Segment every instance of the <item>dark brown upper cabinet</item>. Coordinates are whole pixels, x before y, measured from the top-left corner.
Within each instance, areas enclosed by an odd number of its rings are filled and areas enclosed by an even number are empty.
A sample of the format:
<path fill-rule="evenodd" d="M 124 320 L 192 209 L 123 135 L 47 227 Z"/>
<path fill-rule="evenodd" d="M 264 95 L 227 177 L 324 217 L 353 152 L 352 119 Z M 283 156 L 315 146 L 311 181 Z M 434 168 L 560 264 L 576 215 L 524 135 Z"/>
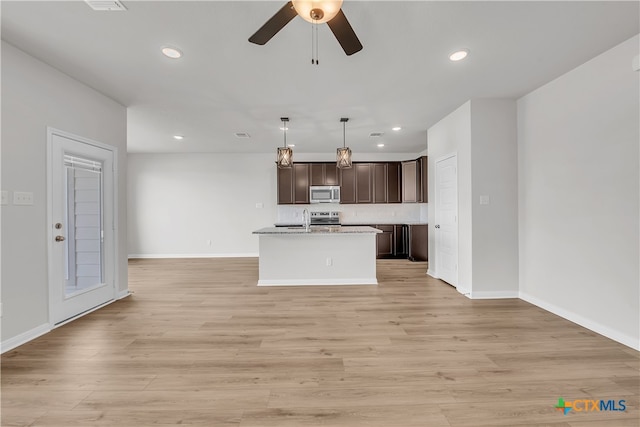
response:
<path fill-rule="evenodd" d="M 402 201 L 408 203 L 426 203 L 428 200 L 428 156 L 423 156 L 418 159 L 411 161 L 402 162 Z"/>
<path fill-rule="evenodd" d="M 339 180 L 338 168 L 335 163 L 310 163 L 311 183 L 312 186 L 317 186 L 328 185 L 335 186 L 340 185 Z"/>
<path fill-rule="evenodd" d="M 340 188 L 341 204 L 352 204 L 356 203 L 356 172 L 354 167 L 347 169 L 340 169 Z"/>
<path fill-rule="evenodd" d="M 387 179 L 388 175 L 388 163 L 374 163 L 373 166 L 374 193 L 373 198 L 373 203 L 388 203 L 388 197 L 387 193 L 388 187 Z"/>
<path fill-rule="evenodd" d="M 356 203 L 373 203 L 373 164 L 367 163 L 354 163 L 352 168 L 355 168 L 356 178 Z"/>
<path fill-rule="evenodd" d="M 277 176 L 278 204 L 309 204 L 309 187 L 313 185 L 341 185 L 341 203 L 345 204 L 394 203 L 406 202 L 411 203 L 427 201 L 427 156 L 413 161 L 399 162 L 355 163 L 352 168 L 339 170 L 334 163 L 323 162 L 311 163 L 295 163 L 291 169 L 278 169 Z"/>
<path fill-rule="evenodd" d="M 374 190 L 373 203 L 402 203 L 401 192 L 401 167 L 399 162 L 389 162 L 387 163 L 373 163 L 373 188 Z"/>
<path fill-rule="evenodd" d="M 310 164 L 306 163 L 294 163 L 293 166 L 294 192 L 294 204 L 308 204 L 310 195 L 309 187 L 310 185 Z"/>
<path fill-rule="evenodd" d="M 277 171 L 277 190 L 278 204 L 293 204 L 294 199 L 293 198 L 293 168 L 282 169 L 278 168 Z"/>
<path fill-rule="evenodd" d="M 278 204 L 304 204 L 309 203 L 309 164 L 299 163 L 295 163 L 292 168 L 281 169 L 277 169 L 277 180 Z"/>
<path fill-rule="evenodd" d="M 406 203 L 414 203 L 418 202 L 418 192 L 417 194 L 418 186 L 418 173 L 417 168 L 418 162 L 414 160 L 415 161 L 410 161 L 402 162 L 402 201 Z"/>

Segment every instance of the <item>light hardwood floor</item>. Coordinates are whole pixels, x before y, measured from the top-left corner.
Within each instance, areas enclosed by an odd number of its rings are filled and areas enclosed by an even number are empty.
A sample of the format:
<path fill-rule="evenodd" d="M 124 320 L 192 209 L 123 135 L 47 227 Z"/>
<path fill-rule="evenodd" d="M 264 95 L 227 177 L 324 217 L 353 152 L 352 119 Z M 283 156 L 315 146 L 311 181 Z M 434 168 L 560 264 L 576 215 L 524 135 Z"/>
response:
<path fill-rule="evenodd" d="M 257 258 L 240 259 L 138 260 L 130 262 L 130 289 L 135 294 L 55 330 L 2 356 L 2 426 L 141 426 L 164 425 L 249 426 L 424 426 L 639 426 L 639 353 L 519 300 L 469 300 L 447 284 L 425 276 L 426 264 L 397 260 L 378 261 L 379 286 L 257 287 Z M 571 412 L 565 416 L 553 407 L 560 399 L 626 400 L 626 412 Z"/>

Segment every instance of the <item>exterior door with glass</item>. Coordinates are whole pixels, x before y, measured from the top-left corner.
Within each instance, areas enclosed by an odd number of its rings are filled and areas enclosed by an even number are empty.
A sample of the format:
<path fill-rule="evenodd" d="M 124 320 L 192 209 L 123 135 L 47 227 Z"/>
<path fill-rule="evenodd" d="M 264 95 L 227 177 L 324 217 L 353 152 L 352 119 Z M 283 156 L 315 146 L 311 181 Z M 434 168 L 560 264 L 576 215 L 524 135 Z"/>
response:
<path fill-rule="evenodd" d="M 58 324 L 81 314 L 115 298 L 114 185 L 114 170 L 115 148 L 62 132 L 49 129 L 49 272 L 50 324 Z"/>

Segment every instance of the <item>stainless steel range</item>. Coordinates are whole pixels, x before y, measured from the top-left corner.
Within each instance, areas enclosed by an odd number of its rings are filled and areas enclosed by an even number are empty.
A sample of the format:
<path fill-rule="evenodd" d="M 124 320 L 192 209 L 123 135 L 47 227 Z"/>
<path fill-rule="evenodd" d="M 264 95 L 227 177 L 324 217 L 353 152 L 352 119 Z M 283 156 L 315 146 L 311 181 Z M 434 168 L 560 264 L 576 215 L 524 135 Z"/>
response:
<path fill-rule="evenodd" d="M 337 226 L 341 225 L 340 218 L 340 212 L 336 211 L 329 211 L 325 212 L 311 212 L 310 225 L 313 226 L 318 226 L 322 225 L 327 226 Z"/>

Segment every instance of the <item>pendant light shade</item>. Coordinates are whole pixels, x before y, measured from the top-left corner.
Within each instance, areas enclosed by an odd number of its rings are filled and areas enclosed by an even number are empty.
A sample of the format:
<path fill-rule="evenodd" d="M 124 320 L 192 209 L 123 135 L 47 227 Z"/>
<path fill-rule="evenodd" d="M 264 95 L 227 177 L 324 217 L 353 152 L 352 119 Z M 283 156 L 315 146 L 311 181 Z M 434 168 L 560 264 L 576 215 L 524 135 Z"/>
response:
<path fill-rule="evenodd" d="M 346 122 L 350 119 L 346 118 L 341 118 L 340 120 L 343 124 L 343 148 L 337 148 L 337 167 L 340 169 L 348 169 L 352 167 L 352 153 L 349 147 L 346 147 Z"/>
<path fill-rule="evenodd" d="M 283 147 L 278 147 L 277 152 L 277 158 L 276 162 L 278 168 L 283 169 L 291 168 L 293 163 L 293 150 L 287 146 L 286 140 L 287 122 L 290 120 L 284 116 L 281 120 L 283 122 L 283 126 L 282 126 L 284 134 L 284 143 Z"/>

